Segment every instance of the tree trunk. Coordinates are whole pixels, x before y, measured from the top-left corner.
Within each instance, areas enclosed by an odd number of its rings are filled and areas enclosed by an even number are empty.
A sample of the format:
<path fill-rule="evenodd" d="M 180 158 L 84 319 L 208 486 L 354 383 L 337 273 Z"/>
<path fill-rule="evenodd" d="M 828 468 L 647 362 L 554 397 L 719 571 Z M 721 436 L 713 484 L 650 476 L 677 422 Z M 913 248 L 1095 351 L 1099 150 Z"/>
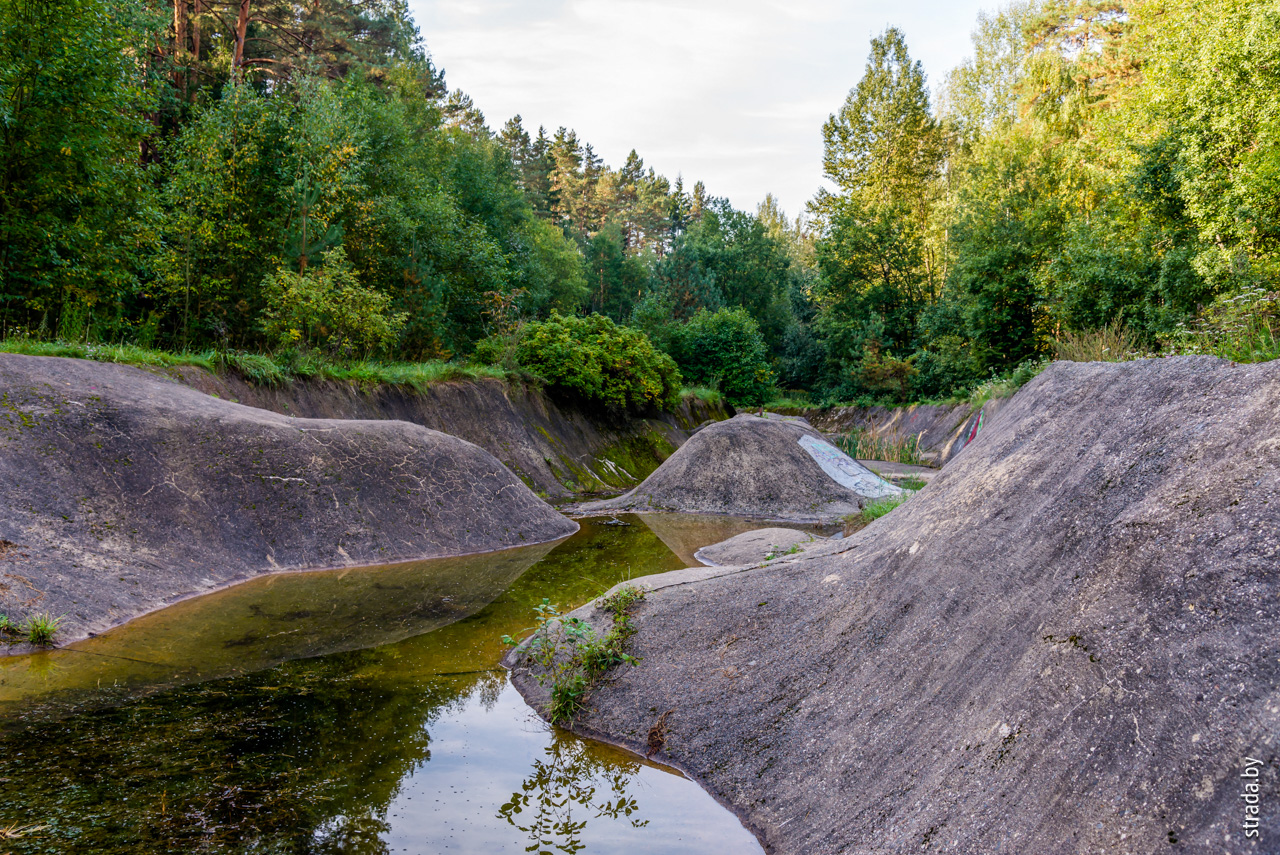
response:
<path fill-rule="evenodd" d="M 201 31 L 201 19 L 204 9 L 204 0 L 194 0 L 193 14 L 191 22 L 191 33 L 192 55 L 188 79 L 192 79 L 193 74 L 197 88 L 201 85 L 199 74 L 201 43 L 202 36 Z"/>
<path fill-rule="evenodd" d="M 174 28 L 175 34 L 174 53 L 175 61 L 174 82 L 176 87 L 186 96 L 188 83 L 187 82 L 188 75 L 185 67 L 188 44 L 188 15 L 187 0 L 174 0 Z"/>
<path fill-rule="evenodd" d="M 244 51 L 251 0 L 240 0 L 236 28 L 236 37 L 233 61 L 233 70 L 243 76 Z"/>

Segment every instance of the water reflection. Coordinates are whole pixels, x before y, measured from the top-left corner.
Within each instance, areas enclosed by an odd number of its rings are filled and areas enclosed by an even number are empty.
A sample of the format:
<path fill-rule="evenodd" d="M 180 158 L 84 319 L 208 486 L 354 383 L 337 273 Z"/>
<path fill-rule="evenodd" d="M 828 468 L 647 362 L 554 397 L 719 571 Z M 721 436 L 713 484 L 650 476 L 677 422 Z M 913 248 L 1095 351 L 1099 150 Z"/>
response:
<path fill-rule="evenodd" d="M 518 635 L 531 624 L 532 606 L 548 595 L 567 607 L 586 601 L 619 580 L 685 566 L 637 517 L 623 517 L 631 526 L 605 526 L 586 519 L 582 531 L 550 550 L 486 607 L 448 625 L 372 649 L 345 649 L 244 674 L 159 688 L 147 666 L 132 670 L 129 659 L 109 663 L 120 687 L 104 709 L 101 694 L 85 689 L 90 671 L 71 669 L 49 674 L 31 702 L 10 684 L 9 690 L 28 727 L 0 739 L 0 827 L 36 825 L 47 828 L 1 846 L 4 853 L 242 853 L 613 852 L 692 853 L 761 851 L 733 817 L 691 782 L 624 752 L 549 728 L 529 710 L 495 665 L 505 650 L 498 640 L 504 633 Z M 285 649 L 271 646 L 272 631 L 315 625 L 297 611 L 318 611 L 304 598 L 282 610 L 224 594 L 226 606 L 204 604 L 148 641 L 146 633 L 135 632 L 128 643 L 172 655 L 167 667 L 191 656 L 193 672 L 238 661 L 219 651 L 251 649 L 237 667 L 253 668 Z M 266 643 L 227 648 L 237 621 Z M 200 650 L 201 614 L 218 630 L 210 651 Z M 50 687 L 59 688 L 56 721 L 35 715 L 48 705 Z M 705 518 L 707 543 L 722 538 L 726 523 Z M 333 643 L 318 632 L 310 643 L 348 645 L 353 634 Z"/>

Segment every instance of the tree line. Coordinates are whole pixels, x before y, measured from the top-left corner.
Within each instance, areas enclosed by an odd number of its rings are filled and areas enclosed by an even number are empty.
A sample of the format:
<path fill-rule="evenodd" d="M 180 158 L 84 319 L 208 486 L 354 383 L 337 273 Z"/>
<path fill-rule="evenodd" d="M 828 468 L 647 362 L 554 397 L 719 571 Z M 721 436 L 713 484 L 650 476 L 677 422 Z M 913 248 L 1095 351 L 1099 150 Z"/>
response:
<path fill-rule="evenodd" d="M 1274 315 L 1280 206 L 1279 14 L 1270 4 L 1179 0 L 1025 0 L 979 18 L 971 57 L 933 90 L 897 28 L 873 38 L 865 74 L 823 128 L 825 187 L 799 216 L 787 216 L 770 196 L 753 213 L 658 174 L 635 152 L 614 169 L 570 128 L 528 130 L 518 115 L 494 131 L 477 105 L 436 70 L 402 0 L 8 0 L 0 6 L 0 325 L 5 335 L 137 343 L 145 346 L 315 352 L 333 359 L 544 361 L 527 343 L 630 327 L 675 361 L 687 382 L 717 385 L 735 401 L 756 403 L 783 388 L 825 399 L 942 397 L 1051 353 L 1057 342 L 1109 328 L 1126 349 L 1194 348 L 1209 328 L 1219 334 Z M 594 313 L 613 323 L 574 326 L 563 319 Z"/>

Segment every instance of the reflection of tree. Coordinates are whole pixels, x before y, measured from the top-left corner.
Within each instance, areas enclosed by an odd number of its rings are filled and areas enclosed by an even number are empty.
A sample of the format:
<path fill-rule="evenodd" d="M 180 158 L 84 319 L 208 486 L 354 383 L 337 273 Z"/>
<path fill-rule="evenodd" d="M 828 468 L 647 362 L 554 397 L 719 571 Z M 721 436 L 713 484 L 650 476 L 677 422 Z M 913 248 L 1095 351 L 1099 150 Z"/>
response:
<path fill-rule="evenodd" d="M 89 853 L 145 852 L 149 853 L 248 852 L 270 855 L 305 852 L 314 855 L 386 855 L 387 810 L 406 775 L 430 758 L 428 728 L 442 711 L 475 691 L 478 675 L 426 681 L 407 691 L 396 679 L 381 680 L 376 668 L 378 653 L 365 651 L 293 663 L 249 676 L 176 689 L 149 697 L 145 702 L 72 716 L 53 724 L 38 725 L 0 741 L 0 755 L 7 759 L 0 799 L 0 825 L 30 818 L 48 826 L 37 843 L 16 842 L 14 855 L 51 851 Z"/>
<path fill-rule="evenodd" d="M 531 843 L 525 850 L 540 855 L 552 855 L 553 850 L 565 853 L 577 853 L 586 847 L 580 838 L 590 819 L 606 818 L 612 820 L 630 818 L 638 809 L 637 801 L 628 793 L 628 787 L 641 764 L 633 760 L 620 760 L 616 755 L 606 757 L 591 743 L 556 729 L 552 743 L 544 751 L 546 757 L 535 760 L 531 774 L 523 781 L 521 790 L 499 809 L 499 816 L 529 836 Z M 630 825 L 639 828 L 648 824 L 648 820 L 630 819 Z M 605 785 L 609 791 L 597 799 L 597 792 Z M 584 812 L 575 817 L 575 808 L 584 808 Z M 531 807 L 533 811 L 530 817 L 521 816 Z"/>

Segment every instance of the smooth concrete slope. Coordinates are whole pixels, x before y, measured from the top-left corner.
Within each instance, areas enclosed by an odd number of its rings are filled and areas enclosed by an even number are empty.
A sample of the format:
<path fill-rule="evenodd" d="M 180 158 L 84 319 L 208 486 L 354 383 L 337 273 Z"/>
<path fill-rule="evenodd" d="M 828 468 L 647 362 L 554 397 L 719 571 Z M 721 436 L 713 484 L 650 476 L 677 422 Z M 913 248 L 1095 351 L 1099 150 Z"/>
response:
<path fill-rule="evenodd" d="M 762 568 L 689 571 L 638 606 L 632 652 L 640 661 L 597 686 L 576 728 L 630 745 L 686 769 L 730 804 L 776 853 L 1272 853 L 1280 851 L 1280 792 L 1277 753 L 1280 723 L 1280 362 L 1245 367 L 1208 358 L 1185 357 L 1114 364 L 1056 363 L 1020 391 L 975 441 L 912 500 L 844 542 Z M 537 703 L 540 686 L 519 669 L 513 679 Z"/>
<path fill-rule="evenodd" d="M 772 415 L 769 419 L 744 414 L 701 428 L 636 489 L 613 499 L 580 505 L 577 509 L 583 513 L 660 511 L 736 515 L 802 522 L 832 522 L 859 511 L 866 500 L 898 495 L 902 492 L 838 450 L 802 419 Z"/>
<path fill-rule="evenodd" d="M 544 503 L 489 453 L 463 440 L 404 422 L 295 419 L 223 401 L 133 368 L 75 360 L 0 354 L 0 611 L 15 619 L 37 612 L 66 615 L 57 639 L 64 642 L 121 622 L 179 598 L 264 573 L 301 568 L 350 566 L 465 554 L 548 541 L 573 533 L 578 527 Z"/>

